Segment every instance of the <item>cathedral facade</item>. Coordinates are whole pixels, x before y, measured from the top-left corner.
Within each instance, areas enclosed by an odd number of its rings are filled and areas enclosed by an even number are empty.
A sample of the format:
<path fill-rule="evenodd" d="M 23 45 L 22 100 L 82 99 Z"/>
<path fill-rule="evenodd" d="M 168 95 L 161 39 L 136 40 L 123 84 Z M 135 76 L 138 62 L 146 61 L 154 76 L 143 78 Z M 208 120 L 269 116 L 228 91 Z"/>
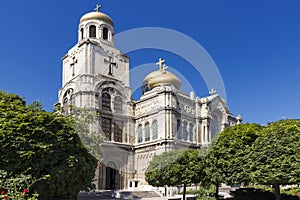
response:
<path fill-rule="evenodd" d="M 97 123 L 93 125 L 93 129 L 103 136 L 104 140 L 101 144 L 103 151 L 103 157 L 99 162 L 95 182 L 97 189 L 122 189 L 133 190 L 140 189 L 148 185 L 145 181 L 144 173 L 153 156 L 178 148 L 199 148 L 208 144 L 216 133 L 222 131 L 225 127 L 234 125 L 241 122 L 241 117 L 234 117 L 229 111 L 225 102 L 215 91 L 211 91 L 209 96 L 201 98 L 195 97 L 193 92 L 189 96 L 180 90 L 181 82 L 175 75 L 168 71 L 163 59 L 157 62 L 158 70 L 147 75 L 141 84 L 143 93 L 138 101 L 132 100 L 132 90 L 130 86 L 129 57 L 123 53 L 114 46 L 114 25 L 112 19 L 97 9 L 93 12 L 89 12 L 81 17 L 78 29 L 78 42 L 67 53 L 62 59 L 63 67 L 62 87 L 59 92 L 58 103 L 68 111 L 70 104 L 79 107 L 84 107 L 96 111 L 98 115 Z"/>

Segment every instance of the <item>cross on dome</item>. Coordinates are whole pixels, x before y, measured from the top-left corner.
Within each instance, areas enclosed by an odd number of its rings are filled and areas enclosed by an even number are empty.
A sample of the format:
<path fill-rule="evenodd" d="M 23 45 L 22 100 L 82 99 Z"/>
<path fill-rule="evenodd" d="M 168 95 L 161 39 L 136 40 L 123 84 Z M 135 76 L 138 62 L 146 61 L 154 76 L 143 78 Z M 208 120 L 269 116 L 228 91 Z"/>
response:
<path fill-rule="evenodd" d="M 162 72 L 165 72 L 168 67 L 168 66 L 164 64 L 161 69 Z"/>
<path fill-rule="evenodd" d="M 166 61 L 164 59 L 160 58 L 159 57 L 159 61 L 155 64 L 158 65 L 159 65 L 160 69 L 162 69 L 163 63 Z"/>
<path fill-rule="evenodd" d="M 99 12 L 99 9 L 103 6 L 101 4 L 97 4 L 95 9 L 94 10 L 95 12 Z"/>
<path fill-rule="evenodd" d="M 160 71 L 164 72 L 168 67 L 164 64 L 165 60 L 161 58 L 159 58 L 159 61 L 155 64 L 159 66 L 160 70 Z"/>

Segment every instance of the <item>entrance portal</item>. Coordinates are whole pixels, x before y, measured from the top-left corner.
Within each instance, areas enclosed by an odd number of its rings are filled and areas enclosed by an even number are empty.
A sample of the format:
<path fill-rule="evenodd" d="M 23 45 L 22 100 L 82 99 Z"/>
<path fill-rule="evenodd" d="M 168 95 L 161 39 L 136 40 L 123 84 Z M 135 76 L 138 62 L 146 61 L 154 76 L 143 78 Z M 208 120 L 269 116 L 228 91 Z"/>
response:
<path fill-rule="evenodd" d="M 116 166 L 113 162 L 109 162 L 106 167 L 106 174 L 105 189 L 108 190 L 118 189 L 120 188 L 119 181 L 119 172 L 116 168 Z"/>

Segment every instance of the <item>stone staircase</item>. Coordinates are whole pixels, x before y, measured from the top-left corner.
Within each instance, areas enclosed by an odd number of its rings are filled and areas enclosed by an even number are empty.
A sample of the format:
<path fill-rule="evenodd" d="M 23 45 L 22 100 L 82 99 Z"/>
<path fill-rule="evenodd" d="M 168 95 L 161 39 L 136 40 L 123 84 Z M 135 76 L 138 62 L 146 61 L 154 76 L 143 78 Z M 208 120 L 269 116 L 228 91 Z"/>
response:
<path fill-rule="evenodd" d="M 83 192 L 79 193 L 78 198 L 78 200 L 99 200 L 97 199 L 106 200 L 118 199 L 125 200 L 132 200 L 151 199 L 158 199 L 161 197 L 156 192 L 152 191 L 120 191 L 118 196 L 114 191 L 108 191 L 110 190 L 106 191 L 88 192 Z"/>
<path fill-rule="evenodd" d="M 156 192 L 152 191 L 123 191 L 125 192 L 120 192 L 121 199 L 125 200 L 142 199 L 148 198 L 151 199 L 159 198 L 160 197 Z"/>
<path fill-rule="evenodd" d="M 78 198 L 76 199 L 81 200 L 94 200 L 101 199 L 106 200 L 117 199 L 115 198 L 114 197 L 114 192 L 112 191 L 98 191 L 94 192 L 81 192 L 78 194 Z"/>

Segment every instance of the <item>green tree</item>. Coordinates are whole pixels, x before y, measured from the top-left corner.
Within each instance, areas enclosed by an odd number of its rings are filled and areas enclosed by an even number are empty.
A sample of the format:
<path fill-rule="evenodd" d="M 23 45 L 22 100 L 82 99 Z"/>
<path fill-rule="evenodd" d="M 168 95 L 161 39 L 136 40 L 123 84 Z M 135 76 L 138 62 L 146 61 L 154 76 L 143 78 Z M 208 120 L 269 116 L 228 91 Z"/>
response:
<path fill-rule="evenodd" d="M 95 173 L 95 169 L 97 165 L 97 160 L 91 155 L 81 142 L 76 125 L 76 121 L 73 116 L 65 117 L 54 112 L 44 112 L 40 103 L 36 103 L 26 106 L 25 101 L 20 97 L 16 95 L 0 92 L 0 170 L 5 170 L 11 177 L 16 177 L 20 174 L 31 175 L 35 181 L 44 177 L 49 177 L 45 180 L 42 180 L 31 186 L 30 191 L 39 193 L 41 198 L 61 198 L 76 199 L 78 192 L 85 189 L 90 185 Z"/>
<path fill-rule="evenodd" d="M 100 161 L 103 154 L 102 147 L 101 145 L 103 141 L 103 136 L 93 129 L 92 128 L 93 125 L 96 125 L 98 117 L 98 115 L 96 111 L 91 109 L 83 108 L 76 107 L 72 105 L 70 105 L 70 109 L 71 111 L 70 115 L 74 118 L 75 122 L 75 127 L 83 145 L 86 147 L 90 154 L 94 156 L 98 161 Z"/>
<path fill-rule="evenodd" d="M 200 155 L 199 150 L 185 149 L 181 149 L 179 150 L 175 150 L 168 152 L 164 152 L 163 154 L 155 156 L 150 163 L 145 173 L 145 178 L 148 183 L 156 187 L 169 186 L 176 186 L 182 184 L 184 185 L 183 199 L 185 199 L 186 191 L 186 185 L 193 183 L 198 183 L 202 177 L 203 173 L 201 172 L 203 167 L 198 164 L 201 158 Z"/>
<path fill-rule="evenodd" d="M 267 127 L 263 129 L 262 134 L 254 143 L 251 150 L 251 156 L 252 160 L 251 165 L 251 177 L 253 182 L 261 184 L 269 185 L 273 185 L 276 200 L 281 200 L 280 191 L 280 185 L 300 184 L 300 120 L 283 120 L 272 123 L 270 123 Z"/>
<path fill-rule="evenodd" d="M 259 135 L 263 127 L 257 124 L 242 124 L 226 128 L 224 131 L 220 133 L 213 139 L 212 144 L 204 149 L 206 153 L 204 161 L 205 170 L 206 174 L 204 182 L 208 183 L 210 182 L 216 186 L 215 196 L 218 200 L 218 189 L 220 184 L 225 183 L 229 185 L 239 184 L 245 182 L 250 182 L 250 177 L 249 164 L 251 161 L 249 157 L 252 145 Z"/>

